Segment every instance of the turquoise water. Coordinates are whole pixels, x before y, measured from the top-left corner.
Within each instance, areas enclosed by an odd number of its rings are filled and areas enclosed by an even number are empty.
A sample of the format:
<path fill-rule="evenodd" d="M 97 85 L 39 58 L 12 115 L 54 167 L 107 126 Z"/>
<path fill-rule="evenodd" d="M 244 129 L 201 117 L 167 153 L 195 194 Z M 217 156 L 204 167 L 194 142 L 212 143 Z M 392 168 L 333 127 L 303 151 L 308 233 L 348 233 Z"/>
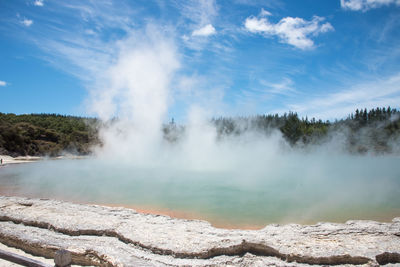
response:
<path fill-rule="evenodd" d="M 217 225 L 250 226 L 261 226 L 271 223 L 314 223 L 320 221 L 344 221 L 348 219 L 364 219 L 387 220 L 400 215 L 400 158 L 395 156 L 335 156 L 287 155 L 283 161 L 281 156 L 264 163 L 238 165 L 227 169 L 202 171 L 168 166 L 137 166 L 93 159 L 75 160 L 50 160 L 26 164 L 10 165 L 0 168 L 0 187 L 2 195 L 13 195 L 60 199 L 82 203 L 92 203 L 140 207 L 181 212 L 189 214 L 195 214 L 197 218 L 205 219 Z"/>

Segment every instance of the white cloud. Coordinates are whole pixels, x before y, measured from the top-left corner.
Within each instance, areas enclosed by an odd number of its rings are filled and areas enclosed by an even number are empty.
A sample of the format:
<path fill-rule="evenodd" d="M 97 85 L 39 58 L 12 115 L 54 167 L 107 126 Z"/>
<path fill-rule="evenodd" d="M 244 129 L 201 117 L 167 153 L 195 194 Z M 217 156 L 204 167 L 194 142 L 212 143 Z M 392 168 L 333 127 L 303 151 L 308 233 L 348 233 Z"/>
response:
<path fill-rule="evenodd" d="M 316 117 L 324 119 L 329 119 L 341 117 L 344 117 L 352 112 L 357 108 L 365 108 L 369 109 L 377 107 L 381 107 L 390 105 L 396 107 L 400 101 L 400 73 L 389 77 L 382 78 L 372 81 L 360 83 L 353 86 L 348 89 L 318 97 L 306 102 L 289 105 L 288 108 L 297 112 L 302 115 L 307 115 L 310 117 Z"/>
<path fill-rule="evenodd" d="M 7 82 L 3 81 L 0 80 L 0 86 L 6 86 L 7 84 Z"/>
<path fill-rule="evenodd" d="M 29 27 L 33 24 L 33 20 L 27 19 L 26 18 L 22 20 L 21 23 L 27 27 Z"/>
<path fill-rule="evenodd" d="M 377 8 L 381 7 L 382 6 L 393 4 L 400 5 L 400 0 L 340 0 L 341 6 L 344 10 L 345 9 L 356 11 L 366 11 L 370 9 Z"/>
<path fill-rule="evenodd" d="M 36 6 L 43 6 L 44 5 L 44 1 L 42 0 L 35 0 L 33 4 Z"/>
<path fill-rule="evenodd" d="M 213 26 L 212 24 L 208 24 L 203 27 L 199 29 L 195 30 L 192 32 L 192 36 L 209 36 L 215 34 L 216 34 L 216 30 Z"/>
<path fill-rule="evenodd" d="M 307 21 L 301 18 L 285 17 L 275 24 L 270 22 L 266 17 L 271 15 L 268 11 L 262 10 L 260 15 L 258 17 L 252 16 L 248 17 L 245 21 L 245 28 L 252 33 L 259 33 L 268 36 L 272 36 L 276 35 L 280 38 L 281 42 L 289 44 L 301 49 L 309 49 L 314 47 L 314 41 L 310 38 L 326 32 L 335 30 L 329 22 L 322 24 L 325 19 L 321 17 L 314 16 L 311 21 Z"/>

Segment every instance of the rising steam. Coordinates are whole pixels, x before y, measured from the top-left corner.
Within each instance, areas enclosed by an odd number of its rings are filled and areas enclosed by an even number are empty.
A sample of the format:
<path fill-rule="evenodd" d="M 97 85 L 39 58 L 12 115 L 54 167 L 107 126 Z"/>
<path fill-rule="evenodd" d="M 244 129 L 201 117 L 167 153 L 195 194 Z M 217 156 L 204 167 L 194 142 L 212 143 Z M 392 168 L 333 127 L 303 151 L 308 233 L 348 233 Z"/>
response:
<path fill-rule="evenodd" d="M 110 120 L 116 116 L 119 118 L 113 122 L 111 126 L 102 128 L 100 134 L 104 144 L 99 154 L 108 155 L 115 157 L 140 161 L 144 159 L 149 160 L 157 150 L 161 140 L 161 126 L 165 118 L 168 107 L 170 84 L 175 72 L 180 67 L 178 57 L 173 40 L 165 36 L 158 30 L 149 25 L 144 32 L 136 32 L 118 45 L 119 53 L 115 62 L 104 75 L 103 85 L 92 92 L 93 99 L 91 108 L 102 120 Z"/>
<path fill-rule="evenodd" d="M 101 82 L 103 86 L 95 88 L 92 93 L 91 109 L 102 119 L 107 121 L 117 118 L 102 128 L 100 132 L 103 146 L 96 150 L 96 155 L 101 158 L 106 158 L 147 166 L 174 166 L 174 168 L 193 168 L 199 170 L 214 169 L 230 169 L 234 166 L 253 164 L 261 158 L 274 157 L 282 148 L 289 149 L 278 131 L 274 133 L 267 138 L 261 134 L 250 131 L 239 138 L 228 138 L 222 141 L 217 141 L 217 133 L 215 127 L 209 121 L 205 114 L 210 115 L 206 110 L 197 105 L 190 108 L 186 129 L 179 142 L 172 144 L 168 143 L 163 139 L 162 126 L 166 119 L 168 105 L 172 100 L 172 82 L 180 64 L 178 51 L 172 38 L 153 26 L 148 26 L 144 32 L 137 32 L 118 44 L 119 51 L 117 59 L 104 75 Z"/>

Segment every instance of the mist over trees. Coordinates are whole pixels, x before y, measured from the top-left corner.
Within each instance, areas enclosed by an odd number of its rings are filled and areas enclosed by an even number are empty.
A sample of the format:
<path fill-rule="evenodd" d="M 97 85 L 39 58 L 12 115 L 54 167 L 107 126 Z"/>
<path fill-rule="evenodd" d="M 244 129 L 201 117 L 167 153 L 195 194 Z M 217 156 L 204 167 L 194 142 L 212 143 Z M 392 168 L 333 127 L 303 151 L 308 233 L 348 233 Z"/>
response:
<path fill-rule="evenodd" d="M 216 127 L 217 135 L 219 139 L 231 136 L 239 136 L 247 132 L 252 131 L 269 135 L 278 130 L 284 138 L 291 146 L 300 148 L 312 145 L 320 145 L 340 136 L 343 142 L 346 150 L 351 153 L 387 153 L 400 152 L 392 150 L 395 145 L 400 143 L 400 110 L 389 108 L 377 108 L 369 110 L 365 109 L 357 110 L 346 118 L 332 122 L 306 118 L 299 118 L 298 114 L 294 112 L 286 113 L 282 115 L 261 115 L 246 117 L 235 117 L 229 118 L 223 117 L 211 119 L 212 124 Z M 179 140 L 179 136 L 184 132 L 184 126 L 178 126 L 172 123 L 164 127 L 165 138 L 170 141 L 174 141 Z"/>
<path fill-rule="evenodd" d="M 215 128 L 218 139 L 239 136 L 252 131 L 268 136 L 277 131 L 281 133 L 284 139 L 292 146 L 300 149 L 313 145 L 320 145 L 340 136 L 344 144 L 345 150 L 351 153 L 361 154 L 366 153 L 399 153 L 400 151 L 393 148 L 400 143 L 400 110 L 388 108 L 358 109 L 346 118 L 332 122 L 306 118 L 300 118 L 297 113 L 291 112 L 280 115 L 261 115 L 245 117 L 227 117 L 213 118 L 210 122 Z M 102 143 L 99 137 L 99 129 L 105 124 L 98 119 L 94 118 L 86 118 L 53 114 L 40 114 L 20 115 L 0 113 L 0 154 L 5 154 L 13 156 L 25 155 L 38 156 L 56 156 L 68 153 L 83 155 L 90 154 L 93 147 Z M 177 124 L 173 121 L 162 126 L 164 141 L 171 143 L 179 142 L 184 135 L 187 126 Z M 113 123 L 116 119 L 107 123 Z"/>

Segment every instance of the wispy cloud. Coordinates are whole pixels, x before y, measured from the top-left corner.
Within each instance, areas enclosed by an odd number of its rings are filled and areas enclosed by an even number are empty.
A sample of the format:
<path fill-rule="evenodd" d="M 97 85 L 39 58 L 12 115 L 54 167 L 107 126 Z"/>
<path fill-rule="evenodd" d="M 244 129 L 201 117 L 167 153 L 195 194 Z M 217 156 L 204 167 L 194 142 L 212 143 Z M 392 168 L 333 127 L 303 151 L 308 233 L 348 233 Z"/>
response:
<path fill-rule="evenodd" d="M 182 15 L 189 20 L 197 27 L 202 26 L 213 23 L 214 18 L 218 15 L 218 8 L 215 0 L 200 0 L 202 1 L 194 0 L 187 1 L 182 1 L 185 3 L 178 6 L 181 11 Z"/>
<path fill-rule="evenodd" d="M 135 13 L 133 9 L 124 1 L 120 1 L 117 3 L 110 1 L 93 1 L 89 2 L 75 1 L 62 1 L 58 3 L 60 9 L 65 9 L 61 12 L 66 12 L 69 16 L 71 11 L 75 13 L 76 19 L 82 24 L 86 24 L 91 25 L 99 31 L 106 29 L 115 28 L 125 31 L 129 31 L 134 24 L 134 17 Z"/>
<path fill-rule="evenodd" d="M 246 88 L 239 91 L 238 93 L 234 94 L 234 102 L 237 107 L 240 107 L 240 112 L 247 114 L 263 113 L 267 111 L 269 112 L 272 110 L 266 110 L 267 107 L 269 109 L 276 105 L 273 102 L 278 101 L 283 98 L 287 99 L 298 95 L 299 93 L 295 88 L 295 84 L 293 80 L 289 77 L 285 77 L 280 80 L 270 79 L 272 80 L 262 79 L 257 81 L 253 84 L 249 84 Z M 276 111 L 277 113 L 281 112 L 281 111 Z M 232 112 L 236 112 L 233 109 Z M 242 113 L 237 115 L 243 115 Z M 282 111 L 285 112 L 288 110 Z"/>
<path fill-rule="evenodd" d="M 272 16 L 272 13 L 268 11 L 263 8 L 262 7 L 260 14 L 260 16 Z"/>
<path fill-rule="evenodd" d="M 262 10 L 258 17 L 252 16 L 249 17 L 245 20 L 244 25 L 249 32 L 262 34 L 266 36 L 278 36 L 281 42 L 289 44 L 301 49 L 310 49 L 314 47 L 314 42 L 311 38 L 323 33 L 325 33 L 333 30 L 332 26 L 329 22 L 325 23 L 321 23 L 325 20 L 323 17 L 314 16 L 310 22 L 301 18 L 287 17 L 283 18 L 276 24 L 270 22 L 267 17 L 271 15 L 269 11 Z"/>
<path fill-rule="evenodd" d="M 297 92 L 293 87 L 294 83 L 290 78 L 285 77 L 282 81 L 278 82 L 271 82 L 263 80 L 260 80 L 260 84 L 266 87 L 265 91 L 268 93 L 273 94 L 287 95 L 286 96 L 292 95 Z"/>
<path fill-rule="evenodd" d="M 35 0 L 33 4 L 36 6 L 43 6 L 44 5 L 44 1 L 42 0 Z"/>
<path fill-rule="evenodd" d="M 233 0 L 232 2 L 236 4 L 238 4 L 256 7 L 264 6 L 265 7 L 274 9 L 276 8 L 283 9 L 285 5 L 284 0 L 275 0 L 271 1 L 259 0 Z"/>
<path fill-rule="evenodd" d="M 181 15 L 182 20 L 181 24 L 184 32 L 189 30 L 190 34 L 183 34 L 182 39 L 187 47 L 193 50 L 201 51 L 206 48 L 210 48 L 209 42 L 211 41 L 206 38 L 196 38 L 199 37 L 205 37 L 217 34 L 217 32 L 214 26 L 218 13 L 218 7 L 215 0 L 191 0 L 187 1 L 182 1 L 176 2 L 175 6 L 179 11 Z"/>
<path fill-rule="evenodd" d="M 303 102 L 300 104 L 292 104 L 287 106 L 291 110 L 295 110 L 302 115 L 305 115 L 328 119 L 343 117 L 354 111 L 355 108 L 372 108 L 385 106 L 389 105 L 397 107 L 400 102 L 400 73 L 398 73 L 389 77 L 376 79 L 377 80 L 356 84 L 348 89 L 318 97 L 316 97 L 308 101 Z"/>
<path fill-rule="evenodd" d="M 344 9 L 356 11 L 366 11 L 370 9 L 377 8 L 384 6 L 387 6 L 392 4 L 399 5 L 400 5 L 400 0 L 340 0 L 341 7 Z"/>
<path fill-rule="evenodd" d="M 21 23 L 22 24 L 27 27 L 29 27 L 33 24 L 33 20 L 24 18 L 24 19 L 20 21 Z"/>
<path fill-rule="evenodd" d="M 0 79 L 0 86 L 4 86 L 2 87 L 7 86 L 8 83 L 4 81 L 1 81 Z"/>
<path fill-rule="evenodd" d="M 216 34 L 216 30 L 213 26 L 212 24 L 208 24 L 203 27 L 199 29 L 197 29 L 192 32 L 192 36 L 208 36 Z"/>
<path fill-rule="evenodd" d="M 103 71 L 117 55 L 119 41 L 122 40 L 134 31 L 134 11 L 121 0 L 117 3 L 106 1 L 94 1 L 90 2 L 74 1 L 56 1 L 53 6 L 49 7 L 55 17 L 38 17 L 37 27 L 31 30 L 25 38 L 30 42 L 36 44 L 44 52 L 41 56 L 43 60 L 47 61 L 54 66 L 87 82 L 95 80 L 94 76 Z M 65 21 L 75 21 L 72 25 L 65 26 L 63 21 L 58 21 L 56 17 L 63 17 Z M 118 29 L 118 34 L 109 34 L 110 29 Z M 17 13 L 17 16 L 21 21 L 23 17 Z M 26 26 L 30 26 L 33 22 L 27 22 Z"/>

